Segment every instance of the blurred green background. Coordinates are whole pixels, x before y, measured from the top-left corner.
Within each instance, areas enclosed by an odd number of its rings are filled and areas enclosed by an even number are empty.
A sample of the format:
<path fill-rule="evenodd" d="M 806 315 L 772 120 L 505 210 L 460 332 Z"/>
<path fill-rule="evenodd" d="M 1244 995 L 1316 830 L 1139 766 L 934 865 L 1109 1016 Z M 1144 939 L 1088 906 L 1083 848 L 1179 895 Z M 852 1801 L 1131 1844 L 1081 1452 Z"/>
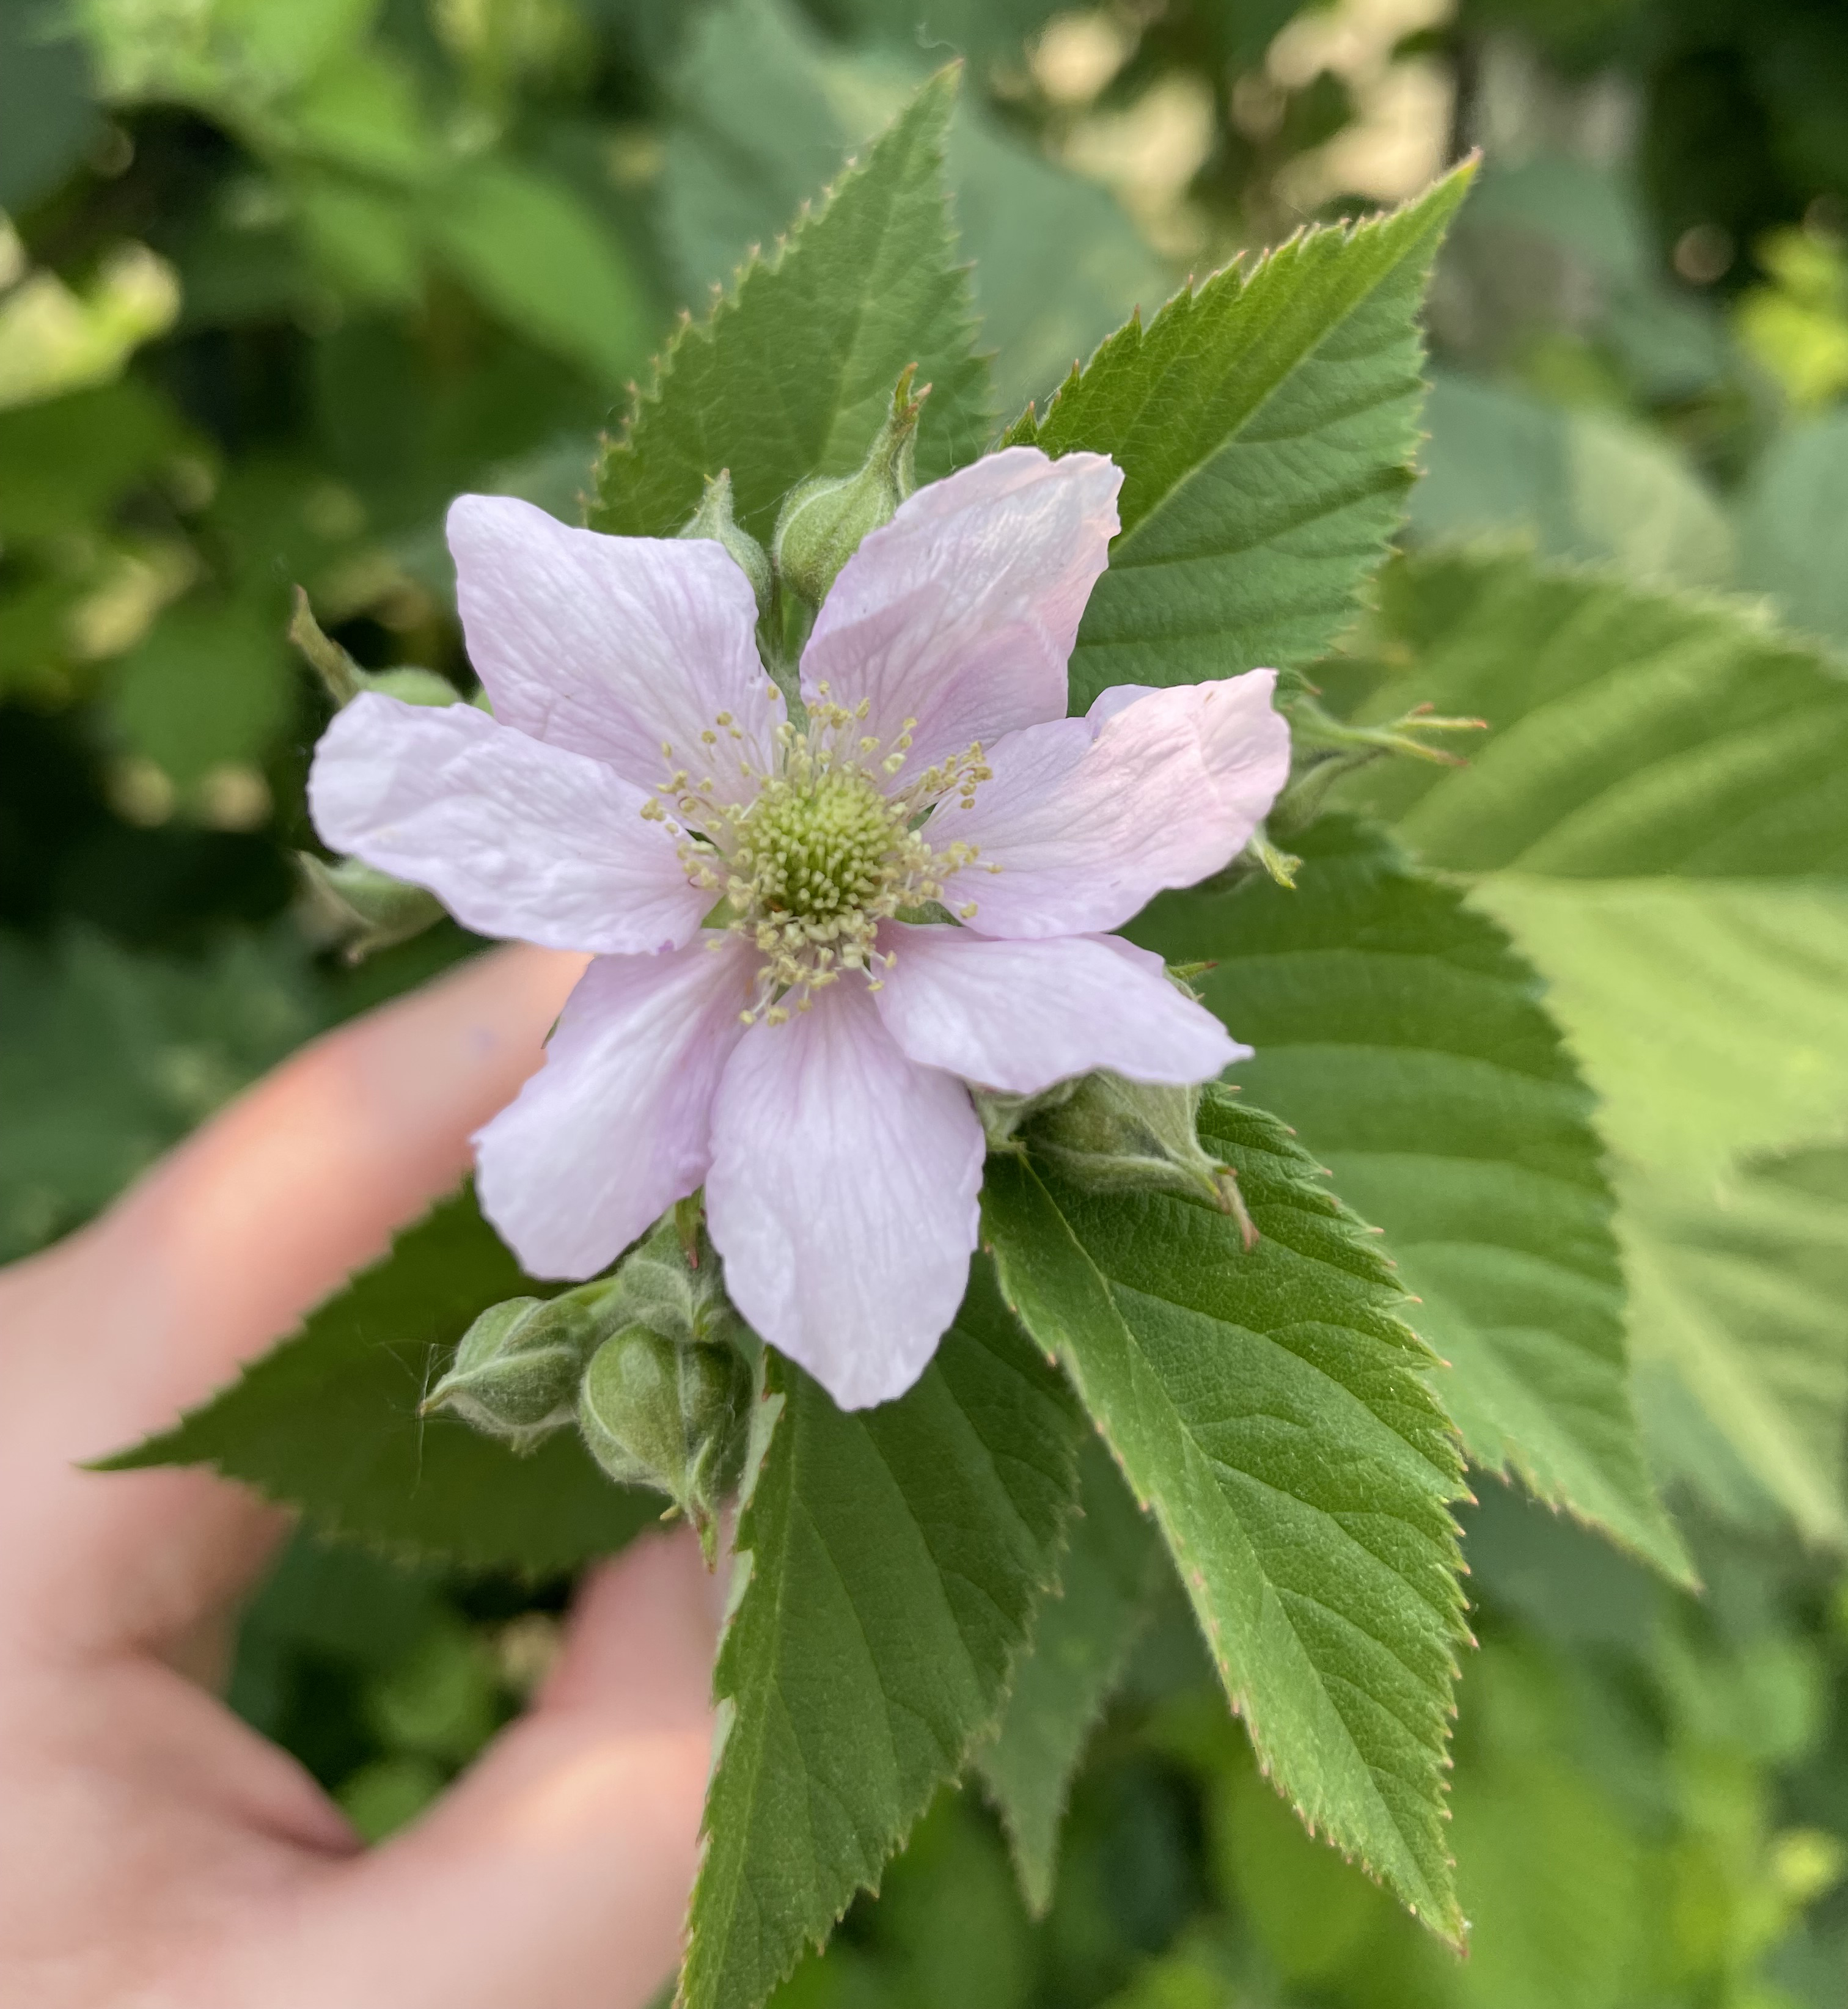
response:
<path fill-rule="evenodd" d="M 466 680 L 438 521 L 460 488 L 518 493 L 571 518 L 597 444 L 665 328 L 776 232 L 929 68 L 968 57 L 950 168 L 1007 417 L 1138 303 L 1302 223 L 1403 197 L 1472 145 L 1488 159 L 1433 294 L 1431 431 L 1409 536 L 1502 534 L 1644 581 L 1761 597 L 1785 622 L 1848 650 L 1848 8 L 1828 0 L 1152 0 L 1062 13 L 1016 0 L 0 0 L 0 1259 L 27 1254 L 88 1217 L 165 1146 L 296 1043 L 477 946 L 449 923 L 353 966 L 296 877 L 303 771 L 325 704 L 283 639 L 294 583 L 363 664 L 424 664 Z M 1224 1714 L 1180 1597 L 1159 1596 L 1077 1790 L 1050 1914 L 1030 1919 L 977 1791 L 945 1798 L 885 1882 L 777 1998 L 785 2009 L 1182 2009 L 1316 2004 L 1369 2009 L 1739 2009 L 1848 2004 L 1848 1576 L 1826 1545 L 1804 1547 L 1764 1497 L 1674 1499 L 1710 1589 L 1698 1604 L 1494 1484 L 1467 1518 L 1479 1651 L 1464 1670 L 1454 1828 L 1475 1952 L 1458 1967 L 1363 1878 L 1295 1827 Z M 566 1587 L 424 1578 L 299 1541 L 252 1607 L 232 1687 L 236 1706 L 297 1752 L 371 1835 L 407 1819 L 517 1706 L 553 1651 Z M 1807 1256 L 1848 1302 L 1848 1249 Z"/>

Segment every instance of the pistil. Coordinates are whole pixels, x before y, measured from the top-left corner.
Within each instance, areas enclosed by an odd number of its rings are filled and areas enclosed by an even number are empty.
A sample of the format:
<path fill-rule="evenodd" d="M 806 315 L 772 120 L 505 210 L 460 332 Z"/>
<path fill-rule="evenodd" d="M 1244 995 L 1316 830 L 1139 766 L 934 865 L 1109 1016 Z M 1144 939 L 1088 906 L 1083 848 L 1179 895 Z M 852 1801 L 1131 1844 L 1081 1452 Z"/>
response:
<path fill-rule="evenodd" d="M 925 833 L 952 798 L 966 807 L 990 774 L 979 743 L 899 785 L 917 721 L 908 719 L 889 746 L 864 730 L 869 701 L 850 710 L 834 702 L 825 685 L 809 707 L 806 727 L 779 726 L 771 771 L 743 771 L 751 792 L 743 802 L 720 802 L 715 779 L 674 765 L 676 749 L 663 743 L 669 774 L 643 812 L 680 834 L 679 854 L 691 884 L 723 899 L 726 930 L 750 941 L 762 958 L 745 1022 L 782 1023 L 846 970 L 859 970 L 874 990 L 894 958 L 878 948 L 878 924 L 903 911 L 944 901 L 946 882 L 977 858 L 976 847 L 956 841 L 934 846 Z M 724 738 L 743 740 L 731 714 L 722 714 L 701 735 L 702 762 Z M 973 901 L 956 910 L 963 919 L 976 912 Z"/>

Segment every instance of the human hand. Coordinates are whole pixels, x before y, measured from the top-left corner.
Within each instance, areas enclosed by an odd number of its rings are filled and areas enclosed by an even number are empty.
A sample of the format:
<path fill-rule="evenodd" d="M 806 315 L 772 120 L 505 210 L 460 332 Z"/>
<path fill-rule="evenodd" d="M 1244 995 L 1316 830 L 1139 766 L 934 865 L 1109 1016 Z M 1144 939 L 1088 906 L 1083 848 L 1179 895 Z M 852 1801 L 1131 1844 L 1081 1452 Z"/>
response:
<path fill-rule="evenodd" d="M 416 1825 L 369 1852 L 309 1776 L 200 1685 L 222 1671 L 236 1603 L 287 1523 L 249 1493 L 200 1470 L 91 1474 L 77 1465 L 166 1423 L 272 1341 L 463 1173 L 468 1132 L 512 1097 L 581 966 L 579 959 L 519 950 L 493 955 L 309 1047 L 224 1112 L 92 1227 L 0 1277 L 0 2003 L 51 2009 L 634 2009 L 672 1968 L 694 1856 L 711 1738 L 711 1590 L 690 1536 L 646 1539 L 586 1583 L 559 1665 L 525 1716 Z"/>

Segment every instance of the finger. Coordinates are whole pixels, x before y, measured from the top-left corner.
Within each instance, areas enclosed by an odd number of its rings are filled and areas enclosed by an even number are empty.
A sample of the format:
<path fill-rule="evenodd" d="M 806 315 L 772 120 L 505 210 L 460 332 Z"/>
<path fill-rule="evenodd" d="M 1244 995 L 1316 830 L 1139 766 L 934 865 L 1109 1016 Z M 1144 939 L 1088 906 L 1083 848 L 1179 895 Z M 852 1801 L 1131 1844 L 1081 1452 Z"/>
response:
<path fill-rule="evenodd" d="M 642 1540 L 590 1582 L 580 1597 L 566 1652 L 533 1713 L 503 1734 L 475 1769 L 419 1823 L 365 1859 L 340 1869 L 302 1928 L 314 1948 L 314 1972 L 302 2001 L 390 2009 L 640 2009 L 672 1968 L 697 1854 L 699 1816 L 712 1741 L 708 1694 L 715 1622 L 711 1589 L 694 1542 L 685 1532 Z"/>
<path fill-rule="evenodd" d="M 314 1043 L 262 1081 L 176 1151 L 96 1226 L 0 1279 L 0 1317 L 9 1399 L 0 1422 L 0 1512 L 14 1536 L 0 1562 L 0 1596 L 50 1643 L 87 1649 L 186 1632 L 249 1575 L 275 1524 L 247 1495 L 200 1472 L 83 1474 L 73 1463 L 133 1440 L 204 1397 L 386 1245 L 389 1234 L 453 1184 L 466 1167 L 468 1134 L 508 1100 L 541 1058 L 543 1038 L 582 965 L 576 958 L 517 950 L 490 956 Z"/>

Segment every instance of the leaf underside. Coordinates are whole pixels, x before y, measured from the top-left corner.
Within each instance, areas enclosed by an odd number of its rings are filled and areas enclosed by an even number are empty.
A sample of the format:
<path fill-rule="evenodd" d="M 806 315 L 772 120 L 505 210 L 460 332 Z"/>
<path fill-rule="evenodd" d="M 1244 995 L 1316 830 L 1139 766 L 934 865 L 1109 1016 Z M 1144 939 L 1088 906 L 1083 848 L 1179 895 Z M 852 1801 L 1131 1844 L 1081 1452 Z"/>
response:
<path fill-rule="evenodd" d="M 1651 1447 L 1665 1474 L 1712 1494 L 1738 1519 L 1775 1526 L 1764 1504 L 1782 1510 L 1807 1542 L 1839 1548 L 1848 1544 L 1843 1427 L 1848 1392 L 1848 1144 L 1804 1148 L 1747 1163 L 1703 1203 L 1641 1187 L 1625 1202 L 1626 1254 L 1636 1312 L 1637 1373 L 1651 1389 L 1658 1423 Z"/>
<path fill-rule="evenodd" d="M 404 1557 L 542 1573 L 563 1571 L 619 1548 L 660 1514 L 658 1496 L 612 1485 L 593 1465 L 573 1430 L 558 1433 L 524 1459 L 453 1418 L 415 1414 L 434 1368 L 482 1309 L 518 1295 L 545 1295 L 551 1288 L 526 1279 L 465 1191 L 396 1238 L 391 1253 L 314 1312 L 299 1330 L 172 1429 L 105 1462 L 104 1470 L 204 1464 L 303 1512 L 322 1531 L 362 1540 Z"/>
<path fill-rule="evenodd" d="M 1492 726 L 1465 771 L 1416 771 L 1409 762 L 1369 771 L 1345 785 L 1435 863 L 1476 875 L 1470 904 L 1495 916 L 1548 980 L 1548 1004 L 1601 1100 L 1597 1122 L 1612 1156 L 1631 1294 L 1627 1320 L 1645 1437 L 1662 1465 L 1725 1516 L 1761 1520 L 1770 1500 L 1812 1541 L 1848 1543 L 1840 1446 L 1848 1422 L 1848 1279 L 1807 1263 L 1799 1285 L 1787 1242 L 1828 1244 L 1827 1226 L 1768 1231 L 1761 1163 L 1848 1136 L 1848 678 L 1829 656 L 1726 602 L 1634 588 L 1606 575 L 1500 554 L 1431 551 L 1392 566 L 1371 634 L 1327 670 L 1332 695 L 1374 718 L 1421 703 L 1483 714 Z"/>
<path fill-rule="evenodd" d="M 1719 601 L 1641 590 L 1603 574 L 1536 564 L 1521 555 L 1434 551 L 1396 562 L 1383 579 L 1376 651 L 1357 649 L 1356 668 L 1376 683 L 1358 715 L 1388 718 L 1413 700 L 1490 721 L 1461 769 L 1401 760 L 1372 768 L 1348 785 L 1343 798 L 1382 816 L 1427 863 L 1460 870 L 1576 878 L 1813 877 L 1848 873 L 1848 681 L 1821 652 Z"/>
<path fill-rule="evenodd" d="M 1538 998 L 1538 980 L 1491 919 L 1469 911 L 1460 893 L 1413 871 L 1389 841 L 1345 817 L 1331 817 L 1290 840 L 1306 860 L 1293 892 L 1262 880 L 1233 892 L 1165 895 L 1131 931 L 1171 961 L 1215 963 L 1197 983 L 1204 999 L 1256 1053 L 1236 1076 L 1251 1099 L 1292 1124 L 1331 1172 L 1345 1200 L 1385 1231 L 1403 1285 L 1419 1299 L 1417 1328 L 1449 1363 L 1436 1384 L 1474 1461 L 1505 1477 L 1513 1470 L 1541 1498 L 1598 1525 L 1675 1578 L 1689 1578 L 1687 1557 L 1656 1497 L 1632 1408 L 1623 1338 L 1623 1270 L 1591 1096 Z"/>
<path fill-rule="evenodd" d="M 1059 1829 L 1071 1784 L 1093 1728 L 1119 1681 L 1162 1578 L 1157 1530 L 1129 1492 L 1101 1439 L 1093 1436 L 1080 1457 L 1080 1512 L 1074 1520 L 1055 1589 L 1041 1603 L 1030 1653 L 1020 1665 L 995 1738 L 976 1753 L 975 1766 L 1001 1816 L 1023 1897 L 1032 1915 L 1044 1916 L 1052 1897 Z"/>
<path fill-rule="evenodd" d="M 1455 1526 L 1446 1503 L 1461 1493 L 1461 1457 L 1424 1376 L 1431 1356 L 1396 1313 L 1402 1299 L 1384 1260 L 1274 1118 L 1215 1099 L 1203 1110 L 1203 1140 L 1234 1168 L 1262 1239 L 1247 1253 L 1230 1219 L 1209 1208 L 1157 1195 L 1105 1198 L 1076 1192 L 1022 1160 L 991 1160 L 983 1212 L 1009 1301 L 1038 1341 L 1058 1352 L 1134 1489 L 1159 1521 L 1233 1706 L 1245 1719 L 1262 1766 L 1310 1826 L 1374 1873 L 1426 1923 L 1453 1943 L 1463 1934 L 1442 1834 L 1445 1751 L 1457 1642 L 1463 1635 Z"/>
<path fill-rule="evenodd" d="M 945 136 L 954 101 L 957 73 L 947 69 L 929 81 L 857 165 L 845 170 L 824 204 L 799 220 L 776 254 L 750 261 L 704 320 L 682 326 L 658 362 L 651 387 L 636 398 L 622 437 L 605 452 L 588 520 L 594 529 L 622 535 L 671 536 L 699 506 L 704 479 L 729 468 L 739 522 L 767 541 L 783 493 L 810 475 L 845 473 L 858 465 L 885 416 L 899 372 L 913 363 L 932 390 L 917 441 L 918 480 L 933 480 L 977 456 L 991 427 L 988 366 L 974 351 L 975 315 L 967 268 L 956 264 L 944 175 Z"/>
<path fill-rule="evenodd" d="M 754 2009 L 829 1930 L 859 1890 L 876 1887 L 886 1859 L 996 1717 L 1042 1593 L 1052 1580 L 1077 1488 L 1077 1454 L 1084 1426 L 1066 1384 L 1024 1339 L 998 1296 L 989 1264 L 978 1257 L 964 1305 L 922 1380 L 899 1401 L 845 1413 L 800 1368 L 771 1357 L 768 1395 L 783 1404 L 740 1518 L 736 1546 L 747 1578 L 721 1646 L 715 1683 L 725 1728 L 705 1812 L 705 1851 L 695 1888 L 680 1999 L 688 2009 Z"/>
<path fill-rule="evenodd" d="M 1350 227 L 1309 229 L 1246 270 L 1235 264 L 1171 300 L 1146 328 L 1133 319 L 1069 378 L 1037 423 L 1027 414 L 1006 435 L 1057 455 L 1080 448 L 1110 455 L 1124 470 L 1120 531 L 1086 611 L 1071 664 L 1071 709 L 1081 712 L 1102 689 L 1122 682 L 1166 686 L 1227 677 L 1257 666 L 1296 670 L 1322 654 L 1353 618 L 1359 592 L 1383 559 L 1410 488 L 1423 388 L 1418 314 L 1435 251 L 1470 179 L 1466 166 L 1402 209 Z"/>

